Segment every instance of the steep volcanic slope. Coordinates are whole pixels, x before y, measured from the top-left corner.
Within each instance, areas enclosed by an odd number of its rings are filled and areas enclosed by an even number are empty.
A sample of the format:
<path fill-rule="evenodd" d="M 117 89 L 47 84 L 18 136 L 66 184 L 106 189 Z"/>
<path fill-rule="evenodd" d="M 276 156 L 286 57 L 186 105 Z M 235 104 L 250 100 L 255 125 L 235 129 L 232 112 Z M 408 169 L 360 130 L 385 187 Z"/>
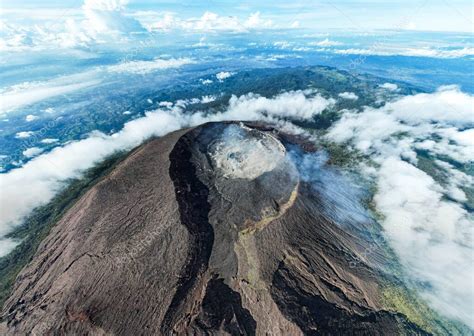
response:
<path fill-rule="evenodd" d="M 7 334 L 56 334 L 127 335 L 213 334 L 252 335 L 371 334 L 424 333 L 399 314 L 384 310 L 381 302 L 380 275 L 375 263 L 365 259 L 361 252 L 367 243 L 361 230 L 339 223 L 327 214 L 325 198 L 302 177 L 299 165 L 288 151 L 306 152 L 298 141 L 267 126 L 236 123 L 211 123 L 189 130 L 183 130 L 149 142 L 136 150 L 111 173 L 82 197 L 67 213 L 47 237 L 32 261 L 19 275 L 12 295 L 4 307 Z M 357 267 L 349 267 L 351 260 L 361 260 Z"/>

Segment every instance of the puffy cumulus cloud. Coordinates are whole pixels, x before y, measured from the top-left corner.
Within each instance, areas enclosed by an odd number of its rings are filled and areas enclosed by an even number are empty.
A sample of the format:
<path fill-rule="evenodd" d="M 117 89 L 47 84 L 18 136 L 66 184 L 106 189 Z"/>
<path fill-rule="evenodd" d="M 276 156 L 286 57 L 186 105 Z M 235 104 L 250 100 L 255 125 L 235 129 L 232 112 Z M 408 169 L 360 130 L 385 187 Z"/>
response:
<path fill-rule="evenodd" d="M 383 111 L 376 109 L 367 108 L 363 113 L 349 112 L 344 113 L 340 121 L 329 131 L 329 137 L 333 140 L 339 142 L 346 142 L 350 141 L 355 148 L 367 154 L 371 154 L 375 151 L 379 151 L 383 150 L 392 154 L 396 151 L 398 155 L 400 149 L 387 142 L 394 134 L 401 132 L 409 131 L 409 127 L 402 124 L 393 116 L 388 114 Z"/>
<path fill-rule="evenodd" d="M 80 177 L 81 173 L 109 155 L 119 150 L 128 150 L 140 144 L 151 136 L 161 136 L 175 130 L 211 121 L 234 120 L 267 120 L 279 123 L 282 128 L 296 132 L 302 132 L 298 128 L 281 119 L 290 118 L 299 119 L 310 118 L 335 102 L 323 98 L 312 91 L 303 92 L 296 91 L 281 94 L 273 98 L 266 98 L 251 94 L 239 97 L 233 96 L 230 101 L 227 109 L 219 113 L 209 114 L 202 112 L 191 114 L 186 112 L 186 105 L 198 102 L 204 103 L 211 101 L 214 97 L 205 96 L 201 98 L 174 102 L 164 102 L 163 107 L 154 111 L 147 112 L 144 117 L 127 122 L 121 131 L 108 136 L 99 132 L 92 132 L 89 137 L 83 140 L 71 142 L 32 159 L 23 166 L 0 175 L 0 184 L 2 191 L 0 195 L 0 237 L 4 237 L 16 225 L 35 208 L 48 203 L 64 185 L 68 179 Z M 8 241 L 1 253 L 6 253 L 10 250 L 6 246 L 14 247 L 14 242 Z"/>
<path fill-rule="evenodd" d="M 385 83 L 381 85 L 380 86 L 380 87 L 389 91 L 396 91 L 398 90 L 398 86 L 397 84 L 389 83 Z"/>
<path fill-rule="evenodd" d="M 0 37 L 0 50 L 9 51 L 21 51 L 35 49 L 42 49 L 54 47 L 59 48 L 70 48 L 81 47 L 96 43 L 115 42 L 120 38 L 127 38 L 136 33 L 144 33 L 146 30 L 139 21 L 126 13 L 125 8 L 127 1 L 119 0 L 86 0 L 82 7 L 82 12 L 78 13 L 72 17 L 61 17 L 52 21 L 46 21 L 29 26 L 14 24 L 0 23 L 1 32 Z"/>
<path fill-rule="evenodd" d="M 297 120 L 301 120 L 310 119 L 335 103 L 334 99 L 327 99 L 311 90 L 307 91 L 294 91 L 282 93 L 273 98 L 268 98 L 253 94 L 248 94 L 240 97 L 232 96 L 229 102 L 229 112 L 235 115 L 237 120 L 241 116 L 250 115 L 263 114 L 279 118 L 287 118 Z"/>
<path fill-rule="evenodd" d="M 29 30 L 19 26 L 8 24 L 4 21 L 0 21 L 0 51 L 8 50 L 17 51 L 22 51 L 30 47 L 34 44 L 33 39 L 32 32 Z"/>
<path fill-rule="evenodd" d="M 246 21 L 243 24 L 246 29 L 255 29 L 268 28 L 273 27 L 273 23 L 271 20 L 267 19 L 262 19 L 260 12 L 256 12 L 251 14 L 250 14 Z"/>
<path fill-rule="evenodd" d="M 217 99 L 216 96 L 210 95 L 205 95 L 207 96 L 202 96 L 201 101 L 199 101 L 203 104 L 205 104 L 213 102 Z"/>
<path fill-rule="evenodd" d="M 51 144 L 59 141 L 59 139 L 53 138 L 47 138 L 43 139 L 39 142 L 46 144 Z"/>
<path fill-rule="evenodd" d="M 223 81 L 226 79 L 231 77 L 232 75 L 233 77 L 233 73 L 229 72 L 220 72 L 216 74 L 216 78 L 220 81 L 222 82 Z"/>
<path fill-rule="evenodd" d="M 125 62 L 114 65 L 108 66 L 107 70 L 111 72 L 124 73 L 140 74 L 144 74 L 163 69 L 176 68 L 180 67 L 184 65 L 191 64 L 195 63 L 195 61 L 189 58 L 179 58 L 163 59 L 157 58 L 151 61 L 133 61 Z"/>
<path fill-rule="evenodd" d="M 40 117 L 33 115 L 30 114 L 25 117 L 25 121 L 30 122 L 31 122 L 38 119 Z"/>
<path fill-rule="evenodd" d="M 99 33 L 103 33 L 118 32 L 122 33 L 139 32 L 145 30 L 138 20 L 124 14 L 125 7 L 128 1 L 120 0 L 85 0 L 83 8 L 86 19 L 82 24 L 82 26 L 86 32 L 93 36 Z"/>
<path fill-rule="evenodd" d="M 342 92 L 344 93 L 340 93 L 338 96 L 344 99 L 353 100 L 358 100 L 359 97 L 354 93 L 352 92 Z"/>
<path fill-rule="evenodd" d="M 160 19 L 146 25 L 148 29 L 152 31 L 157 30 L 165 31 L 173 29 L 203 32 L 218 31 L 244 32 L 257 29 L 267 29 L 273 27 L 273 22 L 270 20 L 262 18 L 260 12 L 251 13 L 247 18 L 243 19 L 233 16 L 221 16 L 215 12 L 206 11 L 201 17 L 195 18 L 183 19 L 178 17 L 173 13 L 164 13 Z"/>
<path fill-rule="evenodd" d="M 25 157 L 30 158 L 38 155 L 43 152 L 43 149 L 36 147 L 32 147 L 23 151 L 22 153 Z"/>
<path fill-rule="evenodd" d="M 454 124 L 467 124 L 474 123 L 474 97 L 461 92 L 459 88 L 455 86 L 446 86 L 438 89 L 438 91 L 432 94 L 419 94 L 403 98 L 388 104 L 385 108 L 399 119 L 409 123 L 429 122 L 430 121 Z M 431 103 L 436 100 L 436 104 Z"/>
<path fill-rule="evenodd" d="M 24 138 L 28 138 L 32 136 L 35 133 L 32 131 L 22 131 L 17 133 L 16 133 L 15 137 L 20 139 Z"/>
<path fill-rule="evenodd" d="M 86 9 L 95 10 L 116 11 L 120 11 L 124 10 L 129 1 L 127 0 L 85 0 L 84 3 L 83 8 Z"/>
<path fill-rule="evenodd" d="M 474 96 L 461 92 L 457 87 L 442 87 L 432 94 L 419 94 L 399 98 L 378 109 L 368 108 L 359 113 L 347 111 L 328 133 L 328 139 L 348 144 L 368 155 L 378 164 L 376 169 L 366 170 L 377 182 L 377 190 L 374 200 L 377 208 L 384 216 L 383 227 L 394 249 L 407 269 L 407 274 L 424 285 L 419 289 L 432 305 L 443 313 L 461 321 L 474 328 L 473 314 L 474 292 L 472 287 L 474 274 L 474 252 L 473 245 L 474 225 L 473 216 L 465 210 L 464 203 L 468 200 L 463 188 L 474 188 L 473 177 L 463 172 L 460 164 L 470 164 L 474 161 L 473 120 Z M 432 167 L 425 172 L 418 167 L 417 150 L 421 150 L 438 159 L 431 160 Z M 426 172 L 438 172 L 432 176 L 443 176 L 437 181 Z M 446 163 L 446 157 L 458 162 L 457 164 Z"/>
<path fill-rule="evenodd" d="M 58 20 L 41 22 L 30 26 L 0 22 L 0 50 L 9 51 L 19 51 L 43 49 L 52 47 L 61 48 L 72 48 L 85 47 L 100 43 L 109 43 L 139 41 L 143 37 L 154 38 L 150 33 L 174 30 L 190 33 L 215 32 L 236 32 L 241 33 L 259 30 L 276 28 L 271 20 L 263 18 L 260 12 L 254 12 L 247 17 L 225 16 L 209 11 L 204 12 L 200 17 L 182 18 L 171 12 L 161 12 L 145 11 L 131 12 L 126 9 L 127 1 L 117 0 L 85 0 L 80 12 L 70 17 L 65 17 Z"/>

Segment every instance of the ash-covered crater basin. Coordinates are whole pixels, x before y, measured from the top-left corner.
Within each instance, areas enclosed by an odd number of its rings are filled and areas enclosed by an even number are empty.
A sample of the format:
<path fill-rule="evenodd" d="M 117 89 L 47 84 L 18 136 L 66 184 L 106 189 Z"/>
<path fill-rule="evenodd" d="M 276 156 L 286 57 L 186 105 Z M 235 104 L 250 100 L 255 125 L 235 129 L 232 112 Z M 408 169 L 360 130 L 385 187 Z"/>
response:
<path fill-rule="evenodd" d="M 270 133 L 251 128 L 242 124 L 231 124 L 224 128 L 221 133 L 209 146 L 209 154 L 212 159 L 212 163 L 217 173 L 229 178 L 255 179 L 265 173 L 270 172 L 277 168 L 285 159 L 286 151 L 284 146 L 275 136 Z"/>
<path fill-rule="evenodd" d="M 298 171 L 289 157 L 285 147 L 276 134 L 271 131 L 261 129 L 257 126 L 243 123 L 231 122 L 233 123 L 211 123 L 200 126 L 191 133 L 194 138 L 190 142 L 194 144 L 193 156 L 191 160 L 197 168 L 197 176 L 210 190 L 210 204 L 215 204 L 215 220 L 223 219 L 240 230 L 254 230 L 264 227 L 267 223 L 283 214 L 296 198 L 299 181 Z"/>

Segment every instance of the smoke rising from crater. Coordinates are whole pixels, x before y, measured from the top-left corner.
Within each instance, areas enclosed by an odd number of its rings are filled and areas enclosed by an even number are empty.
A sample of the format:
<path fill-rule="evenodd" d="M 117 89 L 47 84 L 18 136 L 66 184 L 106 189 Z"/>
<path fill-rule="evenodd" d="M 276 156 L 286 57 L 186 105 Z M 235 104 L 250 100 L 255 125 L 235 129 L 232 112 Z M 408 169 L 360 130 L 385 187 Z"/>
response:
<path fill-rule="evenodd" d="M 226 177 L 248 179 L 254 179 L 259 176 L 274 169 L 285 157 L 285 149 L 278 140 L 257 130 L 246 129 L 245 126 L 230 125 L 225 129 L 218 142 L 213 145 L 211 156 L 216 166 Z M 248 137 L 246 133 L 261 133 L 254 137 Z"/>

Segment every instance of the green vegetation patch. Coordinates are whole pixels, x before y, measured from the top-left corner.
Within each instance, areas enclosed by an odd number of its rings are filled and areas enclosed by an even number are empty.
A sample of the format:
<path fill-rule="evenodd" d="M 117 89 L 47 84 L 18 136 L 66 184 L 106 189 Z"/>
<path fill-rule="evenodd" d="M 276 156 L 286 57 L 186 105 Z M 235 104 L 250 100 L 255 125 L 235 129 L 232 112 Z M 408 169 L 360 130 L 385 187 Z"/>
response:
<path fill-rule="evenodd" d="M 420 297 L 418 293 L 405 287 L 402 283 L 386 285 L 382 290 L 382 300 L 387 309 L 398 312 L 406 316 L 408 320 L 416 324 L 426 331 L 435 335 L 469 335 L 470 331 L 468 327 L 460 323 L 441 317 L 439 314 L 429 307 L 424 299 Z"/>

